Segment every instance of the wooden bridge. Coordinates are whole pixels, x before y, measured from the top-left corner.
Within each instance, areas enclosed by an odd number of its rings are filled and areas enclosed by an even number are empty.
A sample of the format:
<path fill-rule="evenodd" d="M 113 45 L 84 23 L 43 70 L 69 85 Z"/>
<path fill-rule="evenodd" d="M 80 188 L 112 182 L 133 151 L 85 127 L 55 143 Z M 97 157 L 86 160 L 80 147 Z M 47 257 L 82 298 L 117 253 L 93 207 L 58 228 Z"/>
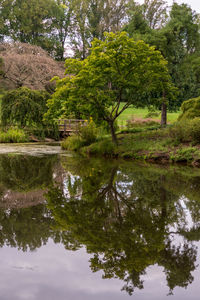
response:
<path fill-rule="evenodd" d="M 80 127 L 88 125 L 86 120 L 74 119 L 61 119 L 59 120 L 58 121 L 58 129 L 61 134 L 62 132 L 62 135 L 67 136 L 71 134 L 72 133 L 77 133 L 80 129 Z"/>

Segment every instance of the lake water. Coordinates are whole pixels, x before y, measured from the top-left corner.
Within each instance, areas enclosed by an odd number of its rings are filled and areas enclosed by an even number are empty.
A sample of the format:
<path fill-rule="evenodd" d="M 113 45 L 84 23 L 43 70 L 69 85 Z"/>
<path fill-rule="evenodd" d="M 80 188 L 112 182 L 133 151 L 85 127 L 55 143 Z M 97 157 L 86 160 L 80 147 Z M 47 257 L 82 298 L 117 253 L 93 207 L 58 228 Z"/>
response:
<path fill-rule="evenodd" d="M 131 162 L 81 158 L 60 150 L 60 146 L 36 145 L 0 145 L 0 266 L 0 300 L 18 300 L 31 299 L 54 300 L 115 300 L 132 299 L 136 300 L 179 299 L 199 299 L 200 287 L 199 247 L 200 235 L 200 170 L 183 166 L 160 166 Z"/>

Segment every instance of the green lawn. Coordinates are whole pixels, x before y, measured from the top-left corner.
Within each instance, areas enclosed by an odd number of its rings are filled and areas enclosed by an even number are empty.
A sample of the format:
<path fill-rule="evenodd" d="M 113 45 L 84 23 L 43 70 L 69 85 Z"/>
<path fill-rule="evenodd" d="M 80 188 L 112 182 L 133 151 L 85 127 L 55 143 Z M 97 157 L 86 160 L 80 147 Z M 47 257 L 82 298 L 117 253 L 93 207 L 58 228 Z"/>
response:
<path fill-rule="evenodd" d="M 118 121 L 119 123 L 125 121 L 129 119 L 140 118 L 144 119 L 148 113 L 148 108 L 137 108 L 131 107 L 127 109 L 119 116 Z M 170 113 L 168 113 L 167 118 L 169 123 L 172 123 L 176 121 L 179 115 L 180 111 L 176 112 Z M 156 119 L 160 119 L 160 116 L 156 117 L 154 118 Z M 155 112 L 160 112 L 158 111 L 157 111 Z"/>

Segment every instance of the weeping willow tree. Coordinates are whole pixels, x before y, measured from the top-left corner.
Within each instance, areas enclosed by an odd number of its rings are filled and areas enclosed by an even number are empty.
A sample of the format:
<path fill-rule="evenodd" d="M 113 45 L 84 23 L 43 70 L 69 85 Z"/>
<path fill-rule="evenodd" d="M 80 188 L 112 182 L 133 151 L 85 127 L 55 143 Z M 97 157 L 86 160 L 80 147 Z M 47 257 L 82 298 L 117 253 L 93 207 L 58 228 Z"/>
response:
<path fill-rule="evenodd" d="M 1 116 L 1 121 L 3 126 L 12 125 L 21 127 L 30 126 L 41 126 L 42 124 L 43 115 L 47 110 L 46 106 L 46 102 L 50 95 L 45 91 L 41 91 L 31 90 L 25 87 L 23 87 L 18 89 L 8 92 L 3 96 L 2 100 L 1 109 L 2 109 Z"/>

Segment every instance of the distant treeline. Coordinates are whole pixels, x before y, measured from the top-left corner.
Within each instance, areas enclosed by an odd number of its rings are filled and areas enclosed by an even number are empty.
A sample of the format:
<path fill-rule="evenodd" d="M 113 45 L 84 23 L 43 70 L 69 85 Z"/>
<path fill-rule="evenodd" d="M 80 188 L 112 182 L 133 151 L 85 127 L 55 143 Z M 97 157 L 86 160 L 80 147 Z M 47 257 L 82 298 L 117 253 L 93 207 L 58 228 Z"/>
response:
<path fill-rule="evenodd" d="M 28 0 L 0 0 L 0 37 L 1 41 L 18 41 L 39 46 L 48 51 L 52 57 L 58 60 L 64 60 L 68 55 L 72 55 L 77 58 L 85 59 L 90 52 L 91 41 L 95 38 L 104 39 L 104 32 L 108 32 L 127 31 L 130 37 L 137 39 L 141 39 L 159 49 L 168 62 L 168 67 L 174 83 L 179 88 L 179 103 L 186 99 L 198 96 L 200 87 L 200 47 L 199 16 L 192 8 L 185 4 L 180 4 L 175 3 L 169 8 L 165 0 L 144 0 L 144 4 L 139 4 L 132 0 Z"/>

